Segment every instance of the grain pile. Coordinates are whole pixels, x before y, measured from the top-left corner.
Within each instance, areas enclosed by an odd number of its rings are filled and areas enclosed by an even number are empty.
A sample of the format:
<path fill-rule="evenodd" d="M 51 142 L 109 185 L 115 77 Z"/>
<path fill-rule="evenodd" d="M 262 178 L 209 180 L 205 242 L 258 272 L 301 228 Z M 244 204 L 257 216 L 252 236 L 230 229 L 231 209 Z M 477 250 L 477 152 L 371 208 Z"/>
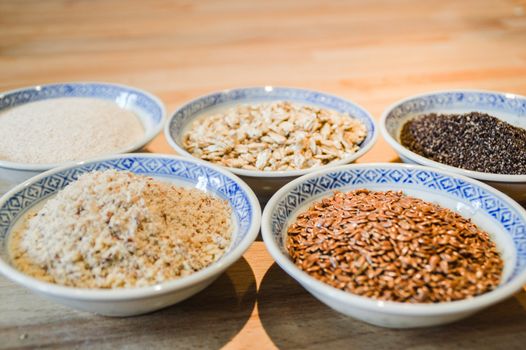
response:
<path fill-rule="evenodd" d="M 495 245 L 486 233 L 477 228 L 473 223 L 448 209 L 396 192 L 376 192 L 365 190 L 357 190 L 349 193 L 339 192 L 313 205 L 305 212 L 300 214 L 288 230 L 287 248 L 295 264 L 314 277 L 332 286 L 355 294 L 383 300 L 416 303 L 425 303 L 460 300 L 482 294 L 495 289 L 500 282 L 503 264 Z"/>
<path fill-rule="evenodd" d="M 28 103 L 0 112 L 0 160 L 33 164 L 59 163 L 68 161 L 79 160 L 106 154 L 116 153 L 137 142 L 144 136 L 144 130 L 140 121 L 135 113 L 121 108 L 112 101 L 89 98 L 58 98 Z"/>
<path fill-rule="evenodd" d="M 295 104 L 281 101 L 282 102 L 238 105 L 223 112 L 195 120 L 183 136 L 183 147 L 194 156 L 225 166 L 252 170 L 275 171 L 306 169 L 327 164 L 350 156 L 359 150 L 360 145 L 367 135 L 366 126 L 359 120 L 331 110 Z"/>
<path fill-rule="evenodd" d="M 473 112 L 461 115 L 452 114 L 448 115 L 429 114 L 420 116 L 410 120 L 403 125 L 400 137 L 402 145 L 422 156 L 444 164 L 469 170 L 490 173 L 516 175 L 526 175 L 526 129 L 514 126 L 497 118 L 483 113 Z"/>
<path fill-rule="evenodd" d="M 23 272 L 43 280 L 62 285 L 87 288 L 113 288 L 146 286 L 188 275 L 209 265 L 221 257 L 230 244 L 232 228 L 230 207 L 227 202 L 211 196 L 199 190 L 181 188 L 146 177 L 113 170 L 85 174 L 47 201 L 42 209 L 20 230 L 13 232 L 10 242 L 10 251 L 14 265 Z"/>

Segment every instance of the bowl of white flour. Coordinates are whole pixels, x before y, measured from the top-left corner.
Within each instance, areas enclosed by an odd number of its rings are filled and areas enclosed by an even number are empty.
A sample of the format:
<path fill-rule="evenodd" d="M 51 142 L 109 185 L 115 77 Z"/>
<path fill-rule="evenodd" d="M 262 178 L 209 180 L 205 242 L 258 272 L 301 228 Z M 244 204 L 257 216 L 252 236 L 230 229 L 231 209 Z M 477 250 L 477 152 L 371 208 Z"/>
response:
<path fill-rule="evenodd" d="M 125 153 L 140 150 L 159 133 L 163 125 L 165 110 L 163 103 L 156 97 L 142 90 L 122 85 L 94 82 L 77 82 L 34 86 L 11 91 L 0 94 L 0 162 L 0 194 L 33 176 L 50 169 L 72 162 L 76 162 L 106 155 Z"/>

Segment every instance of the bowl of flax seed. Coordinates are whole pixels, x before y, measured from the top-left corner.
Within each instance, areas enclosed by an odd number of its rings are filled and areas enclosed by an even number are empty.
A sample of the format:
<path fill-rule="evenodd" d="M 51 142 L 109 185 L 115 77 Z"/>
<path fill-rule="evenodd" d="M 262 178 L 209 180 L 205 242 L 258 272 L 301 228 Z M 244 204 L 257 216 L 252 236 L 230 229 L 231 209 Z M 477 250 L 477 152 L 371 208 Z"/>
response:
<path fill-rule="evenodd" d="M 439 169 L 414 165 L 377 163 L 342 166 L 306 175 L 291 182 L 274 195 L 265 208 L 262 219 L 262 233 L 266 246 L 275 260 L 286 272 L 319 300 L 339 312 L 372 324 L 393 328 L 425 327 L 456 321 L 504 299 L 521 289 L 526 282 L 526 255 L 523 248 L 526 241 L 526 211 L 512 199 L 482 182 Z"/>
<path fill-rule="evenodd" d="M 384 111 L 380 124 L 380 130 L 385 139 L 397 152 L 400 158 L 404 162 L 431 166 L 480 180 L 500 190 L 520 202 L 526 202 L 526 97 L 510 93 L 470 90 L 452 90 L 447 91 L 427 93 L 410 97 L 394 103 Z"/>

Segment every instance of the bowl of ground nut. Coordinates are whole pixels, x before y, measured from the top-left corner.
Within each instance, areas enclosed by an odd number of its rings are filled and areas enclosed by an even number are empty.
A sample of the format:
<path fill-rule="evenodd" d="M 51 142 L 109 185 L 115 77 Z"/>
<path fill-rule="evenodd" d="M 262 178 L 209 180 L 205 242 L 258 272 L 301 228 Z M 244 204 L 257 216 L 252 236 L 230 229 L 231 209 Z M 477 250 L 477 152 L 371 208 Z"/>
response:
<path fill-rule="evenodd" d="M 526 202 L 526 97 L 509 93 L 469 90 L 454 90 L 430 93 L 410 97 L 397 102 L 385 110 L 382 117 L 380 128 L 385 139 L 398 153 L 401 159 L 405 162 L 431 166 L 481 180 L 521 202 Z"/>
<path fill-rule="evenodd" d="M 254 192 L 236 176 L 222 169 L 199 161 L 172 156 L 135 153 L 111 156 L 78 163 L 45 172 L 15 187 L 0 199 L 0 274 L 44 297 L 74 308 L 109 316 L 128 316 L 141 314 L 169 306 L 187 298 L 207 287 L 231 265 L 238 260 L 257 236 L 260 224 L 260 208 Z"/>
<path fill-rule="evenodd" d="M 266 202 L 279 188 L 294 178 L 322 168 L 349 163 L 366 153 L 373 145 L 377 137 L 375 124 L 370 114 L 363 108 L 348 100 L 316 91 L 301 89 L 266 86 L 226 90 L 210 94 L 191 101 L 181 107 L 174 113 L 165 127 L 165 135 L 171 146 L 181 155 L 199 159 L 221 166 L 238 175 L 251 186 L 262 202 Z"/>
<path fill-rule="evenodd" d="M 526 211 L 508 196 L 479 181 L 439 169 L 415 165 L 379 163 L 341 166 L 308 174 L 289 183 L 274 195 L 265 208 L 262 218 L 262 233 L 266 246 L 277 263 L 293 278 L 315 297 L 338 312 L 375 325 L 393 328 L 406 328 L 432 326 L 456 321 L 511 296 L 526 284 Z"/>
<path fill-rule="evenodd" d="M 36 86 L 0 93 L 0 161 L 0 194 L 4 193 L 15 185 L 41 172 L 68 163 L 111 154 L 124 153 L 140 150 L 159 133 L 163 126 L 165 110 L 162 102 L 154 96 L 142 90 L 122 85 L 94 82 L 71 82 Z"/>

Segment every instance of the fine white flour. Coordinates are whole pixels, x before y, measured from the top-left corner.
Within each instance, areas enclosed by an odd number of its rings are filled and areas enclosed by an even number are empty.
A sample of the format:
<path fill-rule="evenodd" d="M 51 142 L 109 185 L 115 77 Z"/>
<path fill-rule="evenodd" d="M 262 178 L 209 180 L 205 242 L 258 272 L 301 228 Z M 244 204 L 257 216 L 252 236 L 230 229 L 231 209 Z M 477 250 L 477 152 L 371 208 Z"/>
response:
<path fill-rule="evenodd" d="M 111 101 L 89 98 L 59 98 L 39 101 L 17 106 L 0 113 L 0 159 L 15 162 L 35 164 L 58 163 L 67 161 L 80 160 L 101 155 L 119 152 L 142 138 L 144 134 L 144 129 L 137 115 L 131 111 L 123 109 Z"/>

